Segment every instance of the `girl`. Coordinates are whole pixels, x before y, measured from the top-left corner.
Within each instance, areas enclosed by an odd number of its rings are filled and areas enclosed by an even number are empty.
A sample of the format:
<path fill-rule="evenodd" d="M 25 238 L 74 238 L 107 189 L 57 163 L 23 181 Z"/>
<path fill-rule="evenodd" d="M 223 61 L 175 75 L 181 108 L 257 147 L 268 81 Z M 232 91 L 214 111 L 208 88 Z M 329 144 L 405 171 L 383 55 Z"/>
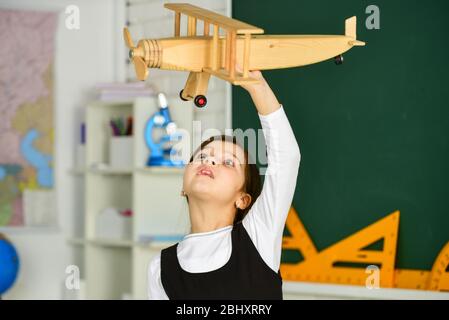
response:
<path fill-rule="evenodd" d="M 251 71 L 250 76 L 261 81 L 257 84 L 244 85 L 255 105 L 261 122 L 267 148 L 268 166 L 262 190 L 258 168 L 250 159 L 247 151 L 237 144 L 235 137 L 225 136 L 213 137 L 203 142 L 194 153 L 185 169 L 181 195 L 186 197 L 188 203 L 191 226 L 191 233 L 185 236 L 182 241 L 164 250 L 150 261 L 148 272 L 149 285 L 148 290 L 150 299 L 282 299 L 282 279 L 279 271 L 283 231 L 288 212 L 293 198 L 300 161 L 300 153 L 298 145 L 283 108 L 259 71 Z"/>

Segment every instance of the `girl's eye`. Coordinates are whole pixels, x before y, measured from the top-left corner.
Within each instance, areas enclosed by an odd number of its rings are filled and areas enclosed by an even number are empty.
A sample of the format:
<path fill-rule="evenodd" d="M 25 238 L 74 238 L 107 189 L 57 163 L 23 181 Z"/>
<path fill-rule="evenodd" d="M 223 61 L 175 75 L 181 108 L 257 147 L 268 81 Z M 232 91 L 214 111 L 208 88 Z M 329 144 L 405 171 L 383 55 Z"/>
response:
<path fill-rule="evenodd" d="M 206 158 L 206 154 L 202 153 L 200 153 L 197 158 L 201 160 L 205 159 Z"/>
<path fill-rule="evenodd" d="M 224 162 L 225 165 L 229 167 L 234 167 L 234 161 L 230 159 L 226 159 Z"/>

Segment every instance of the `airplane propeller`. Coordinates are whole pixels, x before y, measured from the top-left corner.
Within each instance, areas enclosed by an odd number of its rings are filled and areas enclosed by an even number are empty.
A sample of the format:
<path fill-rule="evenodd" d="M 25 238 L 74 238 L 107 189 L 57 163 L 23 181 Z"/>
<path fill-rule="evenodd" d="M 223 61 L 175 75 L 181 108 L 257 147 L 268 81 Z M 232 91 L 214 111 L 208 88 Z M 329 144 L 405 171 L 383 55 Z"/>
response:
<path fill-rule="evenodd" d="M 143 58 L 144 56 L 144 49 L 140 46 L 135 47 L 133 41 L 129 32 L 127 28 L 124 28 L 123 32 L 124 34 L 124 38 L 126 46 L 130 49 L 129 52 L 129 58 L 133 61 L 136 73 L 138 79 L 144 81 L 148 76 L 148 68 Z"/>

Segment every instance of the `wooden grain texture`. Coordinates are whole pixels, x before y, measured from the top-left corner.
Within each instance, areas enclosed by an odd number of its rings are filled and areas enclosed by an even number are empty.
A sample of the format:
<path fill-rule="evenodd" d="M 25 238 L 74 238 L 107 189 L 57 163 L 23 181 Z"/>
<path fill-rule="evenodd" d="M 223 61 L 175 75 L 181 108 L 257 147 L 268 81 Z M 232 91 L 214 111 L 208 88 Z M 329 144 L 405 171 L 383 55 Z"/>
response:
<path fill-rule="evenodd" d="M 232 30 L 238 33 L 242 33 L 259 34 L 264 33 L 263 29 L 251 25 L 216 13 L 190 4 L 169 4 L 164 4 L 164 7 L 170 10 L 191 16 L 204 21 L 211 23 L 215 23 L 219 25 L 228 30 Z"/>

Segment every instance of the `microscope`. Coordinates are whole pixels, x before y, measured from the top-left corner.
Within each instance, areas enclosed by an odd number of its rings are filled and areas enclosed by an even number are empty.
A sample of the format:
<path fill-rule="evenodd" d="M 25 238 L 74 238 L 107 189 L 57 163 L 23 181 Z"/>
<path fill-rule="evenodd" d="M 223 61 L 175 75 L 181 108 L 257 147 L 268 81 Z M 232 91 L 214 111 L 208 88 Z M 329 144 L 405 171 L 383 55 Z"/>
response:
<path fill-rule="evenodd" d="M 182 139 L 182 134 L 177 129 L 176 123 L 172 121 L 170 114 L 166 97 L 162 92 L 158 94 L 159 109 L 151 116 L 146 125 L 144 131 L 144 136 L 146 144 L 150 151 L 150 155 L 147 162 L 147 166 L 157 166 L 180 167 L 184 167 L 185 162 L 177 156 L 178 151 L 172 147 L 171 143 L 179 141 Z M 158 141 L 155 141 L 153 134 L 155 130 L 163 130 L 164 134 L 160 137 Z"/>

